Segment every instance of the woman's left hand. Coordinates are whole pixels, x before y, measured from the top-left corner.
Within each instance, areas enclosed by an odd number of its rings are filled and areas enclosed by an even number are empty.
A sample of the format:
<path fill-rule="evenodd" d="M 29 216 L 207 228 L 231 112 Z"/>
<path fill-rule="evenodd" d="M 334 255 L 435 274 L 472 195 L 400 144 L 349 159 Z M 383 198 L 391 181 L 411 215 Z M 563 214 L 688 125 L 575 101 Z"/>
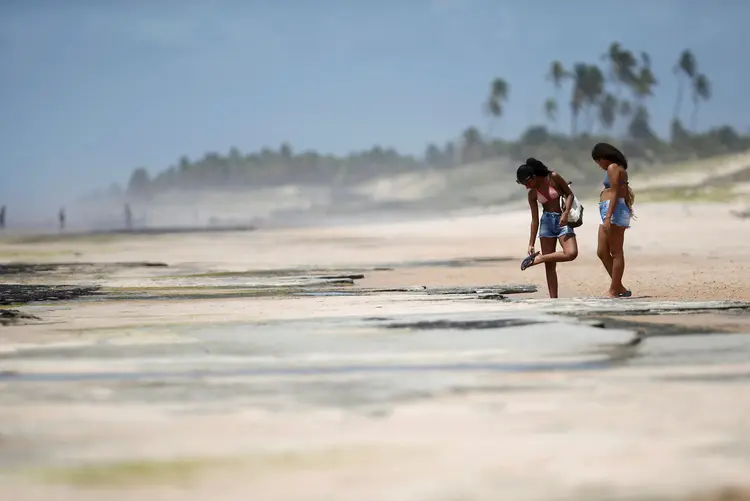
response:
<path fill-rule="evenodd" d="M 568 225 L 568 215 L 567 213 L 563 213 L 560 218 L 560 227 L 564 227 Z"/>
<path fill-rule="evenodd" d="M 607 232 L 609 231 L 611 224 L 611 216 L 609 216 L 605 218 L 602 224 L 604 231 Z"/>

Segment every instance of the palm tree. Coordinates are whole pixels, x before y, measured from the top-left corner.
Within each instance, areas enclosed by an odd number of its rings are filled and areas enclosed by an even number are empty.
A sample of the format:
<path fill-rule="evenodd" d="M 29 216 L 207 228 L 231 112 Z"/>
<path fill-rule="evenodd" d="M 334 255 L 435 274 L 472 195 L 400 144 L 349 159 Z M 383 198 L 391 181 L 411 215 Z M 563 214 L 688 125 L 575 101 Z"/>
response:
<path fill-rule="evenodd" d="M 629 134 L 633 139 L 642 140 L 646 140 L 653 139 L 654 134 L 649 125 L 650 120 L 650 116 L 646 107 L 644 106 L 638 106 L 635 111 L 633 118 L 629 126 Z"/>
<path fill-rule="evenodd" d="M 637 74 L 630 85 L 631 89 L 634 94 L 637 106 L 637 108 L 644 107 L 646 98 L 653 95 L 653 89 L 658 83 L 651 69 L 650 63 L 651 65 L 650 57 L 647 53 L 643 52 L 641 54 L 641 65 Z"/>
<path fill-rule="evenodd" d="M 544 111 L 546 116 L 548 120 L 554 124 L 556 124 L 557 120 L 558 105 L 556 100 L 552 98 L 548 98 L 544 104 Z"/>
<path fill-rule="evenodd" d="M 658 83 L 655 78 L 652 72 L 649 68 L 641 68 L 637 78 L 633 83 L 633 90 L 636 100 L 641 105 L 645 99 L 653 95 L 653 87 Z"/>
<path fill-rule="evenodd" d="M 635 72 L 636 62 L 635 57 L 632 52 L 622 47 L 619 42 L 613 42 L 609 45 L 609 49 L 600 58 L 607 62 L 609 67 L 608 76 L 615 89 L 614 98 L 622 103 L 627 102 L 622 100 L 622 89 L 630 86 L 635 79 Z M 622 108 L 615 110 L 615 116 L 612 123 L 613 128 L 619 114 L 622 118 L 626 118 L 630 115 L 631 109 L 626 109 L 627 113 L 622 114 Z"/>
<path fill-rule="evenodd" d="M 685 49 L 681 54 L 679 59 L 673 70 L 678 80 L 678 89 L 673 116 L 673 121 L 678 121 L 683 98 L 685 81 L 694 81 L 697 70 L 697 63 L 695 57 L 689 49 Z"/>
<path fill-rule="evenodd" d="M 604 77 L 600 69 L 595 65 L 590 65 L 583 63 L 577 63 L 574 67 L 573 75 L 574 81 L 571 102 L 572 128 L 577 129 L 577 121 L 579 112 L 585 109 L 586 113 L 588 129 L 590 131 L 594 124 L 595 117 L 593 111 L 604 92 Z"/>
<path fill-rule="evenodd" d="M 555 60 L 550 63 L 550 67 L 546 76 L 546 80 L 551 81 L 555 88 L 555 94 L 554 105 L 551 105 L 549 99 L 545 104 L 545 113 L 552 121 L 556 123 L 557 119 L 558 106 L 557 105 L 557 100 L 559 100 L 559 95 L 563 82 L 571 76 L 559 60 Z M 554 118 L 551 118 L 551 114 L 554 114 Z M 554 112 L 552 112 L 552 107 L 554 107 Z"/>
<path fill-rule="evenodd" d="M 618 107 L 618 100 L 614 95 L 607 93 L 599 104 L 599 120 L 604 129 L 611 130 L 614 124 L 617 115 Z"/>
<path fill-rule="evenodd" d="M 615 98 L 620 98 L 623 86 L 628 86 L 634 79 L 637 61 L 631 51 L 622 48 L 619 42 L 613 42 L 606 53 L 601 58 L 609 62 L 609 79 L 615 86 Z"/>
<path fill-rule="evenodd" d="M 550 65 L 549 71 L 547 75 L 547 79 L 553 82 L 554 86 L 558 89 L 561 87 L 562 83 L 569 75 L 567 71 L 559 60 L 554 60 Z"/>
<path fill-rule="evenodd" d="M 617 69 L 618 61 L 621 51 L 621 46 L 619 42 L 611 42 L 611 43 L 607 51 L 601 55 L 600 59 L 609 63 L 609 78 L 613 81 L 617 81 Z"/>
<path fill-rule="evenodd" d="M 583 63 L 575 63 L 572 74 L 573 81 L 571 98 L 570 102 L 571 114 L 571 136 L 576 136 L 578 127 L 578 117 L 580 112 L 583 107 L 585 96 L 583 89 L 583 83 L 585 79 L 587 65 Z"/>
<path fill-rule="evenodd" d="M 509 90 L 509 85 L 503 78 L 496 78 L 491 82 L 490 94 L 485 106 L 487 111 L 493 119 L 498 119 L 502 116 L 503 108 L 503 103 L 508 100 Z"/>
<path fill-rule="evenodd" d="M 692 95 L 694 106 L 693 112 L 691 118 L 691 129 L 695 132 L 697 120 L 697 114 L 700 100 L 707 101 L 711 98 L 711 85 L 706 75 L 701 73 L 696 76 L 693 81 L 692 91 Z"/>
<path fill-rule="evenodd" d="M 589 120 L 588 127 L 589 132 L 591 132 L 595 124 L 595 111 L 605 91 L 605 79 L 604 75 L 597 65 L 590 65 L 588 66 L 585 90 L 585 94 L 587 106 L 588 120 Z"/>
<path fill-rule="evenodd" d="M 552 81 L 556 91 L 560 90 L 564 81 L 571 76 L 564 67 L 560 61 L 556 60 L 551 63 L 546 79 L 549 81 Z"/>

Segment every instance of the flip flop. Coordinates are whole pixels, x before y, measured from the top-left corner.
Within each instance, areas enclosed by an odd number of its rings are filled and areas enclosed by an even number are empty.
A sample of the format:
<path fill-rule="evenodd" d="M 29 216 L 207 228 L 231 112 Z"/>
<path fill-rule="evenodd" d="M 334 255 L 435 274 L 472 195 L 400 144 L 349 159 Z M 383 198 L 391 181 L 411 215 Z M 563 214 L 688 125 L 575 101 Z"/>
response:
<path fill-rule="evenodd" d="M 626 290 L 626 291 L 622 293 L 618 293 L 616 297 L 619 298 L 627 298 L 632 296 L 632 292 L 630 290 Z"/>
<path fill-rule="evenodd" d="M 535 257 L 541 253 L 538 251 L 533 254 L 531 254 L 524 259 L 521 264 L 521 271 L 523 271 L 533 264 Z"/>

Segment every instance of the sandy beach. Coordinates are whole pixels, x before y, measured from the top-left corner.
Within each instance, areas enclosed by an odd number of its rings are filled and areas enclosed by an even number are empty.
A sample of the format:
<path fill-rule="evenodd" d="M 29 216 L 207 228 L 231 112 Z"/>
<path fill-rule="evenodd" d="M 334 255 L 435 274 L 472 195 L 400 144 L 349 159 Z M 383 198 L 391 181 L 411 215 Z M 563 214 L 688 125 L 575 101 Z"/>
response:
<path fill-rule="evenodd" d="M 69 263 L 43 272 L 6 274 L 4 283 L 101 286 L 100 296 L 5 306 L 33 316 L 0 327 L 0 495 L 12 500 L 161 499 L 357 500 L 746 499 L 750 466 L 750 351 L 748 315 L 750 269 L 743 221 L 730 216 L 728 204 L 640 204 L 626 239 L 626 283 L 635 297 L 621 300 L 600 299 L 609 279 L 595 255 L 598 215 L 595 201 L 585 201 L 585 225 L 577 231 L 580 256 L 575 262 L 559 265 L 560 299 L 548 301 L 543 266 L 519 271 L 528 238 L 527 210 L 318 228 L 264 230 L 218 234 L 20 238 L 6 237 L 0 244 L 4 262 Z M 112 262 L 159 262 L 166 266 L 113 266 Z M 536 292 L 520 293 L 513 286 L 536 287 Z"/>
<path fill-rule="evenodd" d="M 439 0 L 400 3 L 322 2 L 19 2 L 0 2 L 3 138 L 0 195 L 0 501 L 750 501 L 750 108 L 743 88 L 750 2 L 666 2 L 645 11 L 620 3 L 539 3 Z M 523 262 L 551 248 L 529 232 L 538 208 L 541 233 L 572 194 L 584 209 L 573 261 L 520 268 Z M 601 197 L 613 202 L 615 224 L 625 196 L 632 220 L 624 238 L 625 265 L 615 284 L 597 255 Z M 624 30 L 604 29 L 602 19 L 615 19 Z"/>
<path fill-rule="evenodd" d="M 209 235 L 198 234 L 124 237 L 115 235 L 86 238 L 48 238 L 35 243 L 0 243 L 0 256 L 12 260 L 91 262 L 156 261 L 213 272 L 295 268 L 370 268 L 361 285 L 378 287 L 422 285 L 437 286 L 532 283 L 540 288 L 533 297 L 546 297 L 545 269 L 540 265 L 521 273 L 519 267 L 527 246 L 530 217 L 526 209 L 496 213 L 436 218 L 432 220 L 404 221 L 370 224 L 363 220 L 360 224 L 335 227 L 269 230 Z M 637 295 L 665 299 L 750 299 L 748 256 L 750 252 L 744 229 L 750 222 L 731 217 L 732 205 L 720 203 L 661 203 L 636 205 L 636 214 L 625 240 L 626 263 L 625 282 Z M 599 220 L 597 201 L 584 201 L 586 223 L 576 230 L 580 256 L 573 262 L 559 265 L 560 297 L 585 297 L 601 295 L 608 287 L 608 278 L 596 255 L 596 242 Z M 460 267 L 447 266 L 443 261 L 478 258 L 499 259 L 482 263 L 461 263 Z"/>

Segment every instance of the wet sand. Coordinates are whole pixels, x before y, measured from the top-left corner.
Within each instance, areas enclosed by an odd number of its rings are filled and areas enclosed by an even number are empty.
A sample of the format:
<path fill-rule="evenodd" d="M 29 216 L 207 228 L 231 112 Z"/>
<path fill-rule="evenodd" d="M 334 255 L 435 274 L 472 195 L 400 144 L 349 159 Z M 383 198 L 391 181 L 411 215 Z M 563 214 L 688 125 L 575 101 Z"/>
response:
<path fill-rule="evenodd" d="M 58 238 L 44 241 L 1 241 L 0 260 L 67 264 L 42 270 L 5 270 L 4 283 L 96 287 L 96 294 L 5 306 L 28 315 L 0 328 L 0 497 L 17 500 L 119 499 L 408 500 L 690 499 L 719 499 L 719 489 L 750 488 L 750 335 L 748 246 L 726 206 L 644 205 L 637 208 L 639 217 L 627 235 L 627 282 L 636 297 L 623 300 L 600 299 L 608 278 L 595 257 L 596 207 L 586 202 L 588 219 L 579 232 L 580 259 L 559 266 L 561 300 L 547 300 L 543 266 L 519 271 L 528 236 L 528 215 L 514 212 L 414 222 L 231 233 Z"/>

